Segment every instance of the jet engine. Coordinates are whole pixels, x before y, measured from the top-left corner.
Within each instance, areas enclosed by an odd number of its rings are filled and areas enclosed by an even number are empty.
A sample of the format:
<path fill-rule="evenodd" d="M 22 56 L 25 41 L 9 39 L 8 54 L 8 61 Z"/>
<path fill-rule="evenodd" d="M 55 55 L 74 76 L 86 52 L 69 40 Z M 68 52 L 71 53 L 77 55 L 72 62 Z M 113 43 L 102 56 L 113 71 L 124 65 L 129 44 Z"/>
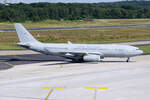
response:
<path fill-rule="evenodd" d="M 97 55 L 90 54 L 83 56 L 83 61 L 92 62 L 99 62 L 101 59 L 100 55 Z"/>

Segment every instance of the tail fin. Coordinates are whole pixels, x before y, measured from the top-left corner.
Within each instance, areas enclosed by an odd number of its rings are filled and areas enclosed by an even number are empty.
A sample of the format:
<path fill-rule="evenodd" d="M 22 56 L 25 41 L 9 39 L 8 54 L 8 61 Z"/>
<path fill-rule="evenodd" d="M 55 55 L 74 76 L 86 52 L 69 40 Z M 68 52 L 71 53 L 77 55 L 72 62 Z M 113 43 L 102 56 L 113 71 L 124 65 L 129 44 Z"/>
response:
<path fill-rule="evenodd" d="M 37 42 L 37 40 L 25 29 L 22 25 L 22 24 L 17 23 L 15 24 L 14 24 L 18 37 L 20 42 L 22 43 L 33 42 Z"/>

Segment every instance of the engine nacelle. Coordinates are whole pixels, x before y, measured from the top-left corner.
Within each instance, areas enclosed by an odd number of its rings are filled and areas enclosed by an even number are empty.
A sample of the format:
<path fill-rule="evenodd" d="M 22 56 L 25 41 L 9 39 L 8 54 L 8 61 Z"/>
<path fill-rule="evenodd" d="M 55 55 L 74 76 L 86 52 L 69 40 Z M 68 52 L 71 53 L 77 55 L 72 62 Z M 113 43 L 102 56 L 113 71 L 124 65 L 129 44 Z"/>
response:
<path fill-rule="evenodd" d="M 100 55 L 95 55 L 90 54 L 83 56 L 83 60 L 89 62 L 99 62 L 101 59 Z"/>

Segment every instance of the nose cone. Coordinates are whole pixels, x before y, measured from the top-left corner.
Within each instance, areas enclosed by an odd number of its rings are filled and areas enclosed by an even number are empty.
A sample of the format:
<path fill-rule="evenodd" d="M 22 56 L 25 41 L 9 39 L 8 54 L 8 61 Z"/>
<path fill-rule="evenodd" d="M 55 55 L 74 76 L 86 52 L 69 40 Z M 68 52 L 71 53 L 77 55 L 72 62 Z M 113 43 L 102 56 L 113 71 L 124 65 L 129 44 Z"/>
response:
<path fill-rule="evenodd" d="M 144 51 L 140 50 L 140 54 L 143 54 L 143 52 Z"/>
<path fill-rule="evenodd" d="M 143 54 L 143 51 L 142 50 L 138 50 L 137 53 L 139 55 Z"/>

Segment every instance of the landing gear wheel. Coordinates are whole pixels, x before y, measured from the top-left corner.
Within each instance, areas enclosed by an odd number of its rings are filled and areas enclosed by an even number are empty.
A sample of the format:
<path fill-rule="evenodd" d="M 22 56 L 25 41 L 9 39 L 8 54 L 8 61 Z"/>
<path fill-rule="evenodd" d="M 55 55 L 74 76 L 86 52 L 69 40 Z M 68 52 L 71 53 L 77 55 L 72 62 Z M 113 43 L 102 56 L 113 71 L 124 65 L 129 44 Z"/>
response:
<path fill-rule="evenodd" d="M 83 59 L 72 59 L 73 62 L 80 63 L 84 62 Z"/>
<path fill-rule="evenodd" d="M 126 62 L 129 62 L 130 58 L 128 57 Z"/>

